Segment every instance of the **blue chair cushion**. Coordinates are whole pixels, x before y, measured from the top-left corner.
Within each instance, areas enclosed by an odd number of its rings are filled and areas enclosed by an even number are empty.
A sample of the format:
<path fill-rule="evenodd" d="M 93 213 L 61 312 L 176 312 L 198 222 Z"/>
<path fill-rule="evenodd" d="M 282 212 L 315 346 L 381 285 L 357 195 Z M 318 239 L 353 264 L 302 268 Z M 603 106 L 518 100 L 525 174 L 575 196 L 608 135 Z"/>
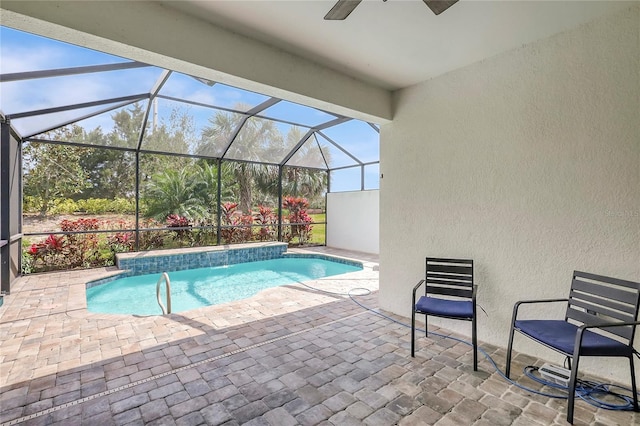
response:
<path fill-rule="evenodd" d="M 449 300 L 426 296 L 421 296 L 415 306 L 416 313 L 417 312 L 430 315 L 464 319 L 471 319 L 473 316 L 473 305 L 472 301 L 462 300 Z"/>
<path fill-rule="evenodd" d="M 575 342 L 578 326 L 563 320 L 520 320 L 515 322 L 515 328 L 530 337 L 566 354 L 573 355 Z M 587 356 L 631 356 L 631 347 L 613 339 L 588 330 L 583 333 L 582 344 L 580 354 Z"/>

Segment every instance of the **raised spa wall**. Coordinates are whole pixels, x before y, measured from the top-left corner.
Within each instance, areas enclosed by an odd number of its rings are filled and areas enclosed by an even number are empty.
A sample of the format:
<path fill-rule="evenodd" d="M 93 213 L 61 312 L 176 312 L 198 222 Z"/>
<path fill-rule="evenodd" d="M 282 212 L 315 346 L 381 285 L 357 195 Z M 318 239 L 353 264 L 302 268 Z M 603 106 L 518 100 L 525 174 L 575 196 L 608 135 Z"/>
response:
<path fill-rule="evenodd" d="M 258 243 L 254 244 L 242 244 L 235 246 L 222 246 L 206 247 L 190 249 L 164 250 L 116 254 L 116 265 L 119 269 L 128 271 L 132 275 L 147 274 L 228 265 L 246 262 L 259 261 L 281 258 L 289 246 L 285 243 Z"/>

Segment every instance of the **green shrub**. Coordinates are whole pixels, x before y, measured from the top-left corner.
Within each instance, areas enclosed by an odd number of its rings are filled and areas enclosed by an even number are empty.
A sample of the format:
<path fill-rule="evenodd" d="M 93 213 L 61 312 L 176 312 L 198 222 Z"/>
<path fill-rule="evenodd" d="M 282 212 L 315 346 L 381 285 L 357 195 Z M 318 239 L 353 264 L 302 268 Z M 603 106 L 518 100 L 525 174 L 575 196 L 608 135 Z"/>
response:
<path fill-rule="evenodd" d="M 84 199 L 78 200 L 78 205 L 79 211 L 90 214 L 99 214 L 104 213 L 108 211 L 109 200 L 105 199 L 99 199 L 92 198 L 88 199 Z"/>
<path fill-rule="evenodd" d="M 42 206 L 42 201 L 41 197 L 24 195 L 23 200 L 23 213 L 39 213 Z"/>
<path fill-rule="evenodd" d="M 49 214 L 55 215 L 60 214 L 70 214 L 76 212 L 78 209 L 78 204 L 74 200 L 70 199 L 60 199 L 54 201 L 53 207 L 50 209 Z"/>
<path fill-rule="evenodd" d="M 90 214 L 96 214 L 113 213 L 120 214 L 135 213 L 135 201 L 133 200 L 118 198 L 112 200 L 106 199 L 89 198 L 89 199 L 78 200 L 78 207 L 80 211 Z"/>
<path fill-rule="evenodd" d="M 115 198 L 117 199 L 111 200 L 110 206 L 112 213 L 123 214 L 135 214 L 135 200 L 133 199 Z"/>
<path fill-rule="evenodd" d="M 96 198 L 82 199 L 75 201 L 66 197 L 65 199 L 58 199 L 53 202 L 53 206 L 48 213 L 52 215 L 69 214 L 78 212 L 92 214 L 103 214 L 107 213 L 122 214 L 135 214 L 135 200 L 131 199 L 117 198 L 112 200 L 101 198 Z M 26 213 L 39 213 L 41 209 L 42 203 L 41 197 L 33 196 L 25 196 L 23 202 L 23 211 Z"/>

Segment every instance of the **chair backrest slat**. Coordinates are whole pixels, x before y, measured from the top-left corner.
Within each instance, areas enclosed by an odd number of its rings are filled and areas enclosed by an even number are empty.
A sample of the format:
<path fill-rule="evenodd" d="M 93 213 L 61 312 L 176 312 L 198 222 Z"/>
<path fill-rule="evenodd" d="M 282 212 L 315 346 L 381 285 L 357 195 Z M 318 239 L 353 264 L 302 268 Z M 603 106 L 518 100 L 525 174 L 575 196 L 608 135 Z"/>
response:
<path fill-rule="evenodd" d="M 474 277 L 473 276 L 473 260 L 461 259 L 426 258 L 425 289 L 426 293 L 467 298 L 471 298 L 473 294 Z"/>
<path fill-rule="evenodd" d="M 582 306 L 586 309 L 596 312 L 600 309 L 610 310 L 608 308 L 620 312 L 619 316 L 615 317 L 625 321 L 634 321 L 635 310 L 635 306 L 628 304 L 619 303 L 619 302 L 594 296 L 584 293 L 582 293 L 571 290 L 569 298 L 570 296 L 571 303 Z M 580 305 L 582 303 L 592 305 L 589 307 Z"/>
<path fill-rule="evenodd" d="M 606 308 L 601 305 L 586 302 L 585 300 L 575 299 L 571 301 L 571 306 L 582 308 L 591 315 L 597 316 L 600 315 L 612 318 L 621 322 L 629 322 L 634 320 L 631 315 L 618 311 Z"/>
<path fill-rule="evenodd" d="M 454 296 L 468 298 L 472 298 L 472 290 L 470 289 L 457 288 L 453 288 L 433 286 L 429 286 L 427 289 L 427 293 L 434 294 Z"/>
<path fill-rule="evenodd" d="M 604 325 L 613 322 L 601 319 L 584 311 L 570 308 L 567 311 L 567 317 L 587 325 Z M 617 335 L 625 339 L 632 340 L 634 332 L 632 326 L 623 326 L 621 327 L 610 327 L 605 330 L 608 332 Z"/>
<path fill-rule="evenodd" d="M 438 285 L 452 286 L 461 287 L 472 287 L 473 283 L 469 280 L 447 279 L 436 279 L 429 275 L 428 274 L 426 279 L 427 285 L 433 284 Z"/>
<path fill-rule="evenodd" d="M 639 287 L 640 283 L 616 278 L 610 277 L 579 271 L 574 271 L 574 277 L 580 277 L 592 280 L 605 282 L 610 283 L 616 285 L 620 287 L 626 287 L 637 292 Z"/>
<path fill-rule="evenodd" d="M 601 325 L 616 322 L 632 322 L 637 320 L 640 306 L 640 283 L 578 271 L 574 272 L 566 314 L 566 318 L 588 325 Z M 633 344 L 635 326 L 624 326 L 620 327 L 609 327 L 603 330 L 628 340 L 629 344 Z"/>
<path fill-rule="evenodd" d="M 635 304 L 637 296 L 637 292 L 630 291 L 594 283 L 587 282 L 576 279 L 574 279 L 572 285 L 572 290 L 580 291 L 585 293 L 594 295 L 628 304 Z"/>
<path fill-rule="evenodd" d="M 451 264 L 447 265 L 431 263 L 428 270 L 432 272 L 439 272 L 452 274 L 467 275 L 472 275 L 472 267 L 464 265 L 453 265 Z"/>

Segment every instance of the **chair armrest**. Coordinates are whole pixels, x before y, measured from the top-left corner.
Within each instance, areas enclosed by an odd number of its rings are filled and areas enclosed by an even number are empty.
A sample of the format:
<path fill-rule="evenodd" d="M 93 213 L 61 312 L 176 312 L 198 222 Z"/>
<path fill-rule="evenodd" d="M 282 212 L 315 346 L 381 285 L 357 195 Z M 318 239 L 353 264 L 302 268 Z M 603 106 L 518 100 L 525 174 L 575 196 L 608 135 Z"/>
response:
<path fill-rule="evenodd" d="M 548 303 L 563 302 L 567 302 L 570 300 L 567 298 L 559 298 L 555 299 L 547 299 L 525 300 L 519 301 L 514 304 L 511 326 L 513 327 L 517 318 L 517 315 L 520 305 L 525 304 Z"/>
<path fill-rule="evenodd" d="M 425 283 L 425 280 L 421 280 L 416 284 L 418 285 L 414 286 L 412 294 L 412 309 L 416 308 L 415 307 L 416 301 L 416 292 L 421 285 Z"/>
<path fill-rule="evenodd" d="M 582 339 L 583 334 L 585 330 L 592 328 L 605 328 L 627 326 L 635 326 L 640 325 L 640 321 L 635 321 L 631 322 L 625 322 L 609 323 L 605 323 L 597 325 L 588 325 L 584 324 L 578 327 L 578 329 L 574 345 L 574 353 L 576 347 L 581 347 Z"/>
<path fill-rule="evenodd" d="M 611 323 L 607 323 L 596 325 L 588 325 L 582 324 L 579 328 L 585 329 L 592 328 L 603 328 L 614 327 L 625 326 L 640 325 L 640 321 L 635 321 L 633 322 L 627 322 Z"/>

